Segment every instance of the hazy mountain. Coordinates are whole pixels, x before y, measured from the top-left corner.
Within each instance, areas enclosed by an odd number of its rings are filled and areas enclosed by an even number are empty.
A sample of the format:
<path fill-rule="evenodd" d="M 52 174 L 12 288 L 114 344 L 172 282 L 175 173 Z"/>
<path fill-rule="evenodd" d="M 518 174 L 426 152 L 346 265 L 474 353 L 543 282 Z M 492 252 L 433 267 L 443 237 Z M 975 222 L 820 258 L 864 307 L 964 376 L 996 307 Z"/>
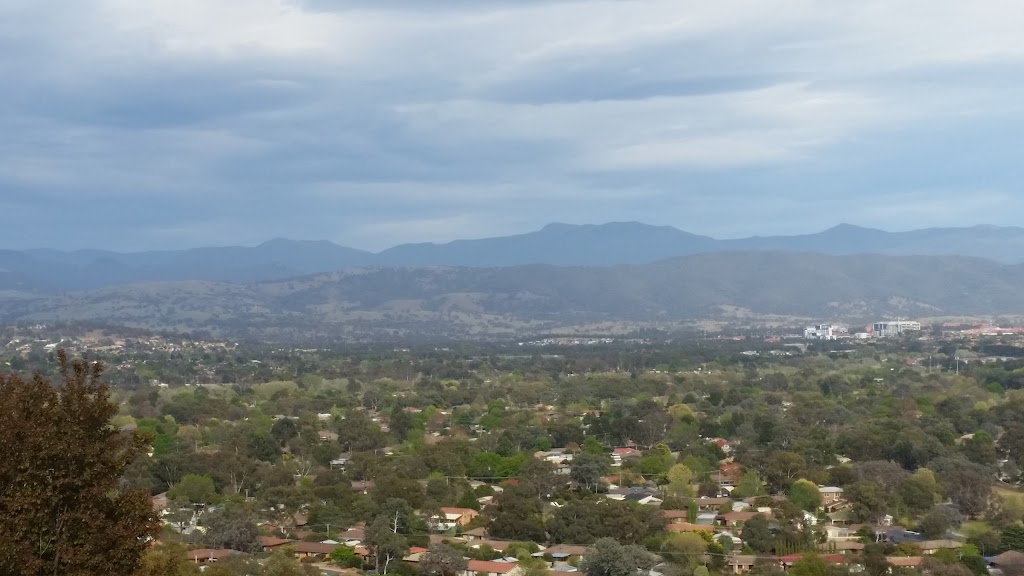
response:
<path fill-rule="evenodd" d="M 650 264 L 609 267 L 559 267 L 544 265 L 492 268 L 391 268 L 357 269 L 247 285 L 204 282 L 155 283 L 0 302 L 0 322 L 61 321 L 97 321 L 145 328 L 195 332 L 223 337 L 280 340 L 304 340 L 320 338 L 379 338 L 391 335 L 465 336 L 527 334 L 600 323 L 631 323 L 636 326 L 750 315 L 778 315 L 812 319 L 866 321 L 876 317 L 1024 314 L 1024 267 L 965 257 L 855 255 L 849 256 L 771 252 L 732 252 L 693 255 Z"/>
<path fill-rule="evenodd" d="M 444 244 L 403 244 L 377 254 L 339 246 L 329 242 L 307 242 L 278 239 L 253 247 L 200 248 L 191 250 L 120 253 L 92 250 L 61 252 L 52 250 L 0 251 L 0 290 L 16 290 L 30 293 L 90 289 L 131 283 L 192 280 L 240 283 L 278 279 L 359 267 L 413 267 L 436 266 L 496 267 L 544 264 L 563 266 L 608 266 L 648 263 L 679 256 L 728 251 L 787 251 L 829 254 L 956 255 L 986 258 L 1006 263 L 1020 262 L 1024 253 L 1024 228 L 981 226 L 966 228 L 939 228 L 893 233 L 843 224 L 815 234 L 718 240 L 669 227 L 630 223 L 611 223 L 599 225 L 553 224 L 533 233 L 475 240 L 460 240 Z"/>
<path fill-rule="evenodd" d="M 377 255 L 376 264 L 386 266 L 510 266 L 530 264 L 545 264 L 569 266 L 599 266 L 651 262 L 677 256 L 716 250 L 716 240 L 709 237 L 696 235 L 667 226 L 653 226 L 637 223 L 609 223 L 601 225 L 583 225 L 551 224 L 538 231 L 525 234 L 476 240 L 459 240 L 444 244 L 405 244 L 386 250 Z"/>

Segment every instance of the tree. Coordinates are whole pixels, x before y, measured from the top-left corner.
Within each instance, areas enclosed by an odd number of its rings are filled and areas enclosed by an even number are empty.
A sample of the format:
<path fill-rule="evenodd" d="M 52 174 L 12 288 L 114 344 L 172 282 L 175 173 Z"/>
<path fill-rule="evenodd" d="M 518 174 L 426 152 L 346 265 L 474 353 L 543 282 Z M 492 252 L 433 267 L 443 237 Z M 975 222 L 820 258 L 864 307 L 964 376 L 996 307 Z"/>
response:
<path fill-rule="evenodd" d="M 790 486 L 789 495 L 790 502 L 802 510 L 814 512 L 822 505 L 822 497 L 817 485 L 809 480 L 801 479 L 795 482 Z"/>
<path fill-rule="evenodd" d="M 700 562 L 707 549 L 707 543 L 699 534 L 689 533 L 680 533 L 669 536 L 661 546 L 660 555 L 687 571 L 692 571 Z"/>
<path fill-rule="evenodd" d="M 828 564 L 819 556 L 815 554 L 806 554 L 794 562 L 789 571 L 792 576 L 827 576 L 828 572 Z"/>
<path fill-rule="evenodd" d="M 362 559 L 355 553 L 354 549 L 348 546 L 339 546 L 332 551 L 330 555 L 331 560 L 340 567 L 359 568 L 362 566 Z"/>
<path fill-rule="evenodd" d="M 539 541 L 544 540 L 545 532 L 541 506 L 535 489 L 530 485 L 521 483 L 517 485 L 508 487 L 495 498 L 495 505 L 491 511 L 492 517 L 490 528 L 490 532 L 494 537 L 516 540 Z"/>
<path fill-rule="evenodd" d="M 467 563 L 461 552 L 450 546 L 443 544 L 433 544 L 428 551 L 421 556 L 419 564 L 420 571 L 424 573 L 439 576 L 456 576 L 466 569 Z"/>
<path fill-rule="evenodd" d="M 805 459 L 797 453 L 786 451 L 774 451 L 766 454 L 763 458 L 763 471 L 770 486 L 776 490 L 785 490 L 796 479 L 806 474 L 807 467 Z"/>
<path fill-rule="evenodd" d="M 580 564 L 580 570 L 588 576 L 634 576 L 638 570 L 647 570 L 654 566 L 656 560 L 654 556 L 641 547 L 634 545 L 622 545 L 612 538 L 602 538 L 589 547 L 586 554 Z"/>
<path fill-rule="evenodd" d="M 282 446 L 288 443 L 290 440 L 298 435 L 298 427 L 294 420 L 287 418 L 282 418 L 274 422 L 270 432 L 271 436 Z"/>
<path fill-rule="evenodd" d="M 760 496 L 765 494 L 765 485 L 757 471 L 752 469 L 746 471 L 740 478 L 732 494 L 733 497 L 740 498 L 744 498 L 756 496 Z"/>
<path fill-rule="evenodd" d="M 185 545 L 171 542 L 150 547 L 143 558 L 141 567 L 135 572 L 133 576 L 198 576 L 200 572 L 197 565 L 187 558 Z"/>
<path fill-rule="evenodd" d="M 743 540 L 757 553 L 767 553 L 771 551 L 774 543 L 774 538 L 767 518 L 761 514 L 757 514 L 744 522 L 742 533 Z"/>
<path fill-rule="evenodd" d="M 681 497 L 692 497 L 694 493 L 693 488 L 694 474 L 688 467 L 682 464 L 676 464 L 669 469 L 667 474 L 668 484 L 666 488 L 666 492 L 671 495 Z"/>
<path fill-rule="evenodd" d="M 922 518 L 918 525 L 918 530 L 924 536 L 929 539 L 936 539 L 943 538 L 950 526 L 948 516 L 942 508 L 935 508 Z"/>
<path fill-rule="evenodd" d="M 595 454 L 588 452 L 584 452 L 575 456 L 570 466 L 570 475 L 571 479 L 588 490 L 596 492 L 600 485 L 600 479 L 607 472 L 608 466 L 608 458 L 603 454 Z"/>
<path fill-rule="evenodd" d="M 405 556 L 408 550 L 408 544 L 405 537 L 397 533 L 397 529 L 393 529 L 393 524 L 389 522 L 388 517 L 380 516 L 369 525 L 365 532 L 364 542 L 374 555 L 376 570 L 378 574 L 386 574 L 392 562 Z"/>
<path fill-rule="evenodd" d="M 262 572 L 259 576 L 313 576 L 317 575 L 321 572 L 312 566 L 303 564 L 294 558 L 282 552 L 274 552 L 267 561 Z"/>
<path fill-rule="evenodd" d="M 193 504 L 204 504 L 213 502 L 217 496 L 214 482 L 212 478 L 206 475 L 192 474 L 188 474 L 182 478 L 180 482 L 172 487 L 168 492 L 168 498 L 175 500 L 185 500 Z"/>
<path fill-rule="evenodd" d="M 887 504 L 887 495 L 883 487 L 876 482 L 867 480 L 862 480 L 851 485 L 845 490 L 844 495 L 852 504 L 852 513 L 858 521 L 877 521 L 885 513 Z"/>
<path fill-rule="evenodd" d="M 159 527 L 148 492 L 119 489 L 119 481 L 134 460 L 146 451 L 147 440 L 137 433 L 123 432 L 109 424 L 119 408 L 110 398 L 108 387 L 101 381 L 102 364 L 69 359 L 62 350 L 58 354 L 60 381 L 55 387 L 39 374 L 26 381 L 15 375 L 0 375 L 0 519 L 0 573 L 35 575 L 59 573 L 81 575 L 129 575 L 139 567 L 149 539 L 158 533 Z"/>
<path fill-rule="evenodd" d="M 999 547 L 1004 550 L 1012 550 L 1024 552 L 1024 526 L 1011 525 L 1004 528 L 1000 535 Z"/>
<path fill-rule="evenodd" d="M 261 551 L 261 544 L 259 538 L 259 532 L 255 522 L 245 510 L 236 507 L 232 507 L 225 510 L 211 513 L 206 523 L 206 531 L 203 537 L 203 541 L 206 547 L 217 549 L 231 549 L 248 553 L 256 553 Z"/>

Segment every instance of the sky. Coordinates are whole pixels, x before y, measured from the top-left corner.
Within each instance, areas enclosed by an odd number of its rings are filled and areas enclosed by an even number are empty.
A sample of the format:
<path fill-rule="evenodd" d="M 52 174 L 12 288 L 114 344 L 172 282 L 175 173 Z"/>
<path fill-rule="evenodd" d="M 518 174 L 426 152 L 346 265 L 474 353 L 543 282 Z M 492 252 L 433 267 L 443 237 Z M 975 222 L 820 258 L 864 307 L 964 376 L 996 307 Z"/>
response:
<path fill-rule="evenodd" d="M 474 238 L 526 232 L 553 222 L 641 221 L 719 237 L 815 232 L 843 222 L 889 230 L 1024 222 L 1024 34 L 1024 3 L 1016 1 L 890 0 L 720 0 L 5 0 L 0 3 L 0 248 L 100 248 L 127 251 L 218 245 L 254 245 L 271 238 L 324 239 L 372 251 L 407 242 Z"/>

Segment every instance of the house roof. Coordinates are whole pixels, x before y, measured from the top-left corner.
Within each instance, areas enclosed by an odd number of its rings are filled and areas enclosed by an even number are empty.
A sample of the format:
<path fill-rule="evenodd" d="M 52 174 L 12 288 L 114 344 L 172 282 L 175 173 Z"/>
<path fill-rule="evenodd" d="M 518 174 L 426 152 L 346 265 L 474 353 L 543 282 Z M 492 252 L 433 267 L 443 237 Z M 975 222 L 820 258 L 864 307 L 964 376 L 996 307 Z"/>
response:
<path fill-rule="evenodd" d="M 687 510 L 662 510 L 663 517 L 667 519 L 688 518 L 688 514 L 689 514 Z"/>
<path fill-rule="evenodd" d="M 518 567 L 518 563 L 474 560 L 469 560 L 467 564 L 467 571 L 476 572 L 506 574 L 514 570 Z"/>
<path fill-rule="evenodd" d="M 667 524 L 664 529 L 668 532 L 684 532 L 707 531 L 711 531 L 712 527 L 707 525 L 693 524 L 686 522 L 678 523 Z"/>
<path fill-rule="evenodd" d="M 918 545 L 922 550 L 931 550 L 960 548 L 963 544 L 957 541 L 948 539 L 942 539 L 938 540 L 928 540 L 919 542 Z"/>
<path fill-rule="evenodd" d="M 754 555 L 733 555 L 728 558 L 728 564 L 734 566 L 753 566 L 758 561 L 758 557 Z"/>
<path fill-rule="evenodd" d="M 717 517 L 726 521 L 733 522 L 744 522 L 759 514 L 759 512 L 753 511 L 735 511 L 717 515 Z"/>
<path fill-rule="evenodd" d="M 886 558 L 890 564 L 896 567 L 917 567 L 922 563 L 923 557 L 918 556 L 902 557 L 891 556 Z"/>
<path fill-rule="evenodd" d="M 327 544 L 316 542 L 307 542 L 300 541 L 292 543 L 292 545 L 296 553 L 315 554 L 329 554 L 342 545 L 340 544 Z"/>
<path fill-rule="evenodd" d="M 621 456 L 632 455 L 639 455 L 642 453 L 634 448 L 624 447 L 622 448 L 617 448 L 613 449 L 612 454 Z"/>
<path fill-rule="evenodd" d="M 441 512 L 447 515 L 449 514 L 453 514 L 461 516 L 464 515 L 475 515 L 479 513 L 475 510 L 467 508 L 449 507 L 440 507 Z"/>
<path fill-rule="evenodd" d="M 188 552 L 188 558 L 194 562 L 211 561 L 215 561 L 232 555 L 237 553 L 236 551 L 228 549 L 198 549 Z"/>
<path fill-rule="evenodd" d="M 567 553 L 571 556 L 585 556 L 587 548 L 585 546 L 565 544 L 557 544 L 559 545 L 552 546 L 544 550 L 545 554 Z"/>
<path fill-rule="evenodd" d="M 279 538 L 271 536 L 260 536 L 260 542 L 262 547 L 267 548 L 280 546 L 292 542 L 291 540 L 287 539 Z"/>
<path fill-rule="evenodd" d="M 841 563 L 846 561 L 846 557 L 838 554 L 817 555 L 818 557 L 829 563 Z M 805 554 L 801 553 L 795 553 L 787 555 L 778 558 L 779 561 L 785 564 L 791 564 L 803 558 Z"/>
<path fill-rule="evenodd" d="M 992 559 L 992 563 L 997 566 L 1015 566 L 1024 565 L 1024 553 L 1011 550 L 998 555 Z"/>

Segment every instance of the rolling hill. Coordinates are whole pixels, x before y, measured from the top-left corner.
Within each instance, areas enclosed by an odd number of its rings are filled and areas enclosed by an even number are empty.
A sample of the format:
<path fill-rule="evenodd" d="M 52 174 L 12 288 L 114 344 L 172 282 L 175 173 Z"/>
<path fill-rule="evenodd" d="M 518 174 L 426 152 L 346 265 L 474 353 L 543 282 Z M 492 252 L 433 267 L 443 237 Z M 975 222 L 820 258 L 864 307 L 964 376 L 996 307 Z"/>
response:
<path fill-rule="evenodd" d="M 910 316 L 1024 314 L 1024 267 L 975 258 L 939 256 L 830 255 L 780 252 L 723 252 L 691 255 L 648 264 L 599 267 L 533 265 L 489 268 L 447 267 L 411 268 L 387 267 L 349 269 L 328 273 L 244 284 L 201 281 L 149 283 L 0 301 L 0 322 L 98 321 L 142 328 L 194 332 L 210 336 L 278 341 L 413 336 L 457 337 L 535 334 L 615 321 L 640 326 L 747 315 L 758 316 L 778 315 L 811 319 L 860 321 L 889 316 Z"/>

